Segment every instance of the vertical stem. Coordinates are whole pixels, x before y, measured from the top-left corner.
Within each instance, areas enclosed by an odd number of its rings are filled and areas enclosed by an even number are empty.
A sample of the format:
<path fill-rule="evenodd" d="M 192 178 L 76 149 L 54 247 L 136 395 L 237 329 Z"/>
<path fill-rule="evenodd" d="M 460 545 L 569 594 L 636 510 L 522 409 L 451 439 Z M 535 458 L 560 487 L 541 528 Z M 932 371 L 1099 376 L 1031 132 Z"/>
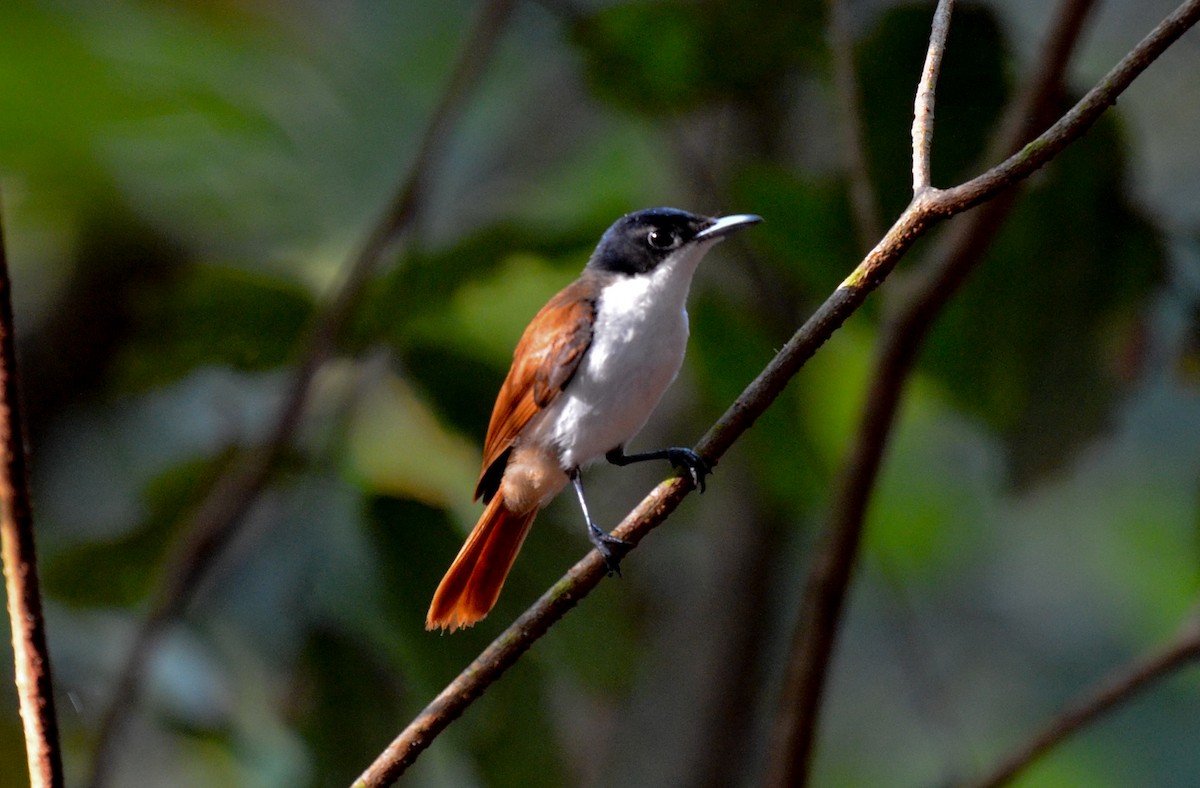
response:
<path fill-rule="evenodd" d="M 930 40 L 925 61 L 914 104 L 914 119 L 912 127 L 912 168 L 914 197 L 931 186 L 930 162 L 933 132 L 935 92 L 949 29 L 954 0 L 939 0 L 933 19 Z"/>
<path fill-rule="evenodd" d="M 16 371 L 15 334 L 11 301 L 11 287 L 2 229 L 0 225 L 0 455 L 0 500 L 3 510 L 0 516 L 0 537 L 14 655 L 15 678 L 24 730 L 31 785 L 35 788 L 56 788 L 64 784 L 45 630 L 37 571 L 32 518 L 27 481 L 28 469 L 26 459 Z"/>

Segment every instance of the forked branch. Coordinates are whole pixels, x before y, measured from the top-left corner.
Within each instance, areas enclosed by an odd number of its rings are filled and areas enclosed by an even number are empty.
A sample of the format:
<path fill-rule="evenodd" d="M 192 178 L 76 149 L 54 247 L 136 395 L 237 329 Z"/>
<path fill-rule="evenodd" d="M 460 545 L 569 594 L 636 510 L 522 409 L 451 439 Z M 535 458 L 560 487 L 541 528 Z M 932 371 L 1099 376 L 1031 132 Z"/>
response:
<path fill-rule="evenodd" d="M 1147 66 L 1200 18 L 1200 0 L 1189 0 L 1155 29 L 1062 119 L 1019 153 L 975 179 L 949 190 L 921 192 L 878 244 L 804 324 L 695 447 L 699 453 L 714 463 L 772 404 L 800 368 L 882 281 L 916 240 L 941 221 L 989 199 L 1016 185 L 1081 136 Z M 603 561 L 595 551 L 589 553 L 495 640 L 410 723 L 356 781 L 358 787 L 390 785 L 425 748 L 566 612 L 600 582 L 605 572 Z M 676 509 L 691 487 L 681 478 L 659 484 L 624 520 L 614 533 L 636 544 Z"/>
<path fill-rule="evenodd" d="M 936 318 L 990 244 L 1013 203 L 1017 190 L 1011 189 L 957 222 L 943 238 L 893 317 L 882 331 L 859 426 L 833 490 L 830 521 L 821 534 L 804 588 L 774 730 L 771 773 L 775 784 L 803 785 L 809 776 L 826 679 L 861 543 L 864 523 L 905 383 L 926 334 Z M 1066 67 L 1094 0 L 1066 0 L 1059 10 L 1027 86 L 1008 107 L 985 160 L 992 161 L 1015 152 L 1049 122 L 1059 96 Z"/>

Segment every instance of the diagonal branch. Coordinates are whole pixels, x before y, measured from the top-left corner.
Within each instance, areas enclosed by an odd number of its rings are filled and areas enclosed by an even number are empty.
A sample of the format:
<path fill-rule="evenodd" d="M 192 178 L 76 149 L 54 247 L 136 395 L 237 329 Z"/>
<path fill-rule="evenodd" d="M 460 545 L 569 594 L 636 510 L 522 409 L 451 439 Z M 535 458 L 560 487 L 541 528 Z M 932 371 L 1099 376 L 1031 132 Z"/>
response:
<path fill-rule="evenodd" d="M 882 329 L 860 425 L 835 488 L 830 521 L 820 541 L 804 591 L 776 723 L 773 773 L 781 778 L 786 773 L 795 784 L 802 784 L 811 766 L 821 702 L 838 629 L 859 550 L 865 517 L 907 378 L 922 343 L 937 315 L 982 257 L 1012 206 L 1017 191 L 1013 188 L 954 225 L 923 270 L 930 273 L 915 283 L 897 316 Z M 1010 104 L 1000 124 L 1001 131 L 988 152 L 988 160 L 1011 154 L 1048 122 L 1060 93 L 1067 65 L 1094 0 L 1065 0 L 1060 8 L 1026 89 Z"/>
<path fill-rule="evenodd" d="M 714 463 L 772 404 L 800 368 L 850 316 L 891 271 L 916 240 L 941 221 L 989 199 L 1016 185 L 1080 137 L 1146 67 L 1200 18 L 1200 0 L 1190 0 L 1155 29 L 1074 108 L 1041 137 L 1002 165 L 954 189 L 919 194 L 878 244 L 804 324 L 699 442 L 697 451 Z M 605 573 L 604 561 L 592 550 L 507 628 L 398 735 L 354 783 L 359 788 L 389 785 L 512 664 L 601 581 Z M 691 489 L 690 483 L 679 477 L 656 486 L 613 533 L 636 544 L 674 511 Z"/>
<path fill-rule="evenodd" d="M 1093 688 L 1067 707 L 1058 718 L 1052 721 L 1025 744 L 998 763 L 992 772 L 977 782 L 967 783 L 972 788 L 997 788 L 1010 782 L 1023 770 L 1078 730 L 1161 679 L 1180 669 L 1200 660 L 1200 617 L 1194 611 L 1175 638 L 1165 646 L 1131 663 Z"/>
<path fill-rule="evenodd" d="M 111 768 L 111 753 L 126 712 L 136 704 L 139 680 L 162 632 L 189 604 L 204 576 L 229 544 L 248 510 L 267 485 L 301 421 L 317 372 L 333 353 L 337 339 L 362 296 L 365 287 L 392 246 L 415 219 L 430 172 L 471 90 L 478 84 L 515 5 L 515 0 L 493 0 L 483 5 L 460 53 L 454 69 L 424 132 L 410 172 L 356 254 L 348 261 L 345 276 L 311 327 L 305 349 L 266 441 L 241 459 L 213 488 L 194 512 L 175 554 L 168 560 L 163 583 L 156 592 L 150 610 L 135 636 L 99 730 L 91 786 L 104 786 Z"/>
<path fill-rule="evenodd" d="M 0 499 L 4 507 L 0 520 L 0 537 L 14 655 L 14 668 L 20 712 L 23 723 L 30 782 L 36 788 L 57 788 L 64 783 L 46 633 L 39 585 L 18 379 L 10 280 L 2 227 L 0 227 Z"/>
<path fill-rule="evenodd" d="M 954 0 L 939 0 L 932 22 L 930 40 L 914 104 L 914 120 L 912 126 L 912 157 L 913 192 L 916 196 L 931 186 L 931 170 L 930 166 L 933 132 L 936 83 L 940 72 L 954 4 Z"/>
<path fill-rule="evenodd" d="M 972 207 L 991 198 L 1010 184 L 1012 178 L 1023 179 L 1042 166 L 1089 128 L 1100 116 L 1149 65 L 1195 24 L 1200 13 L 1200 6 L 1192 0 L 1183 3 L 1148 34 L 1063 117 L 1020 151 L 976 178 L 947 191 L 942 202 L 947 206 L 957 206 L 961 200 L 968 207 Z"/>

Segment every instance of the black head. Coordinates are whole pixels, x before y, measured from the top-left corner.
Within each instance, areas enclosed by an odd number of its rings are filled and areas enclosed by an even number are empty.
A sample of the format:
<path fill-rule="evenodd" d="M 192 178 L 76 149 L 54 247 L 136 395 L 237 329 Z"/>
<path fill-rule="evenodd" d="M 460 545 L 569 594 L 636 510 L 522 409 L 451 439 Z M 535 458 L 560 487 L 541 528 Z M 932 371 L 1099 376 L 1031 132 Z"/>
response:
<path fill-rule="evenodd" d="M 688 246 L 700 243 L 711 243 L 740 228 L 761 221 L 757 216 L 741 215 L 715 219 L 672 208 L 663 207 L 644 210 L 628 214 L 617 221 L 605 232 L 587 265 L 588 269 L 631 275 L 646 273 L 653 270 L 662 262 Z"/>

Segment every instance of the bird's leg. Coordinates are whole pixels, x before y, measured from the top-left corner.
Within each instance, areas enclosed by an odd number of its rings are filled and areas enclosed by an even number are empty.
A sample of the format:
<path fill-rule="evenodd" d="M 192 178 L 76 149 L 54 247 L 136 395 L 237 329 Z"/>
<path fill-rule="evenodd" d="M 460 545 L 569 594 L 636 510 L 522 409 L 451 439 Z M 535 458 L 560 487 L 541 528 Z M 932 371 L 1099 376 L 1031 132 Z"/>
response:
<path fill-rule="evenodd" d="M 675 447 L 655 451 L 626 455 L 621 445 L 605 454 L 606 460 L 614 465 L 623 466 L 634 463 L 655 460 L 668 460 L 673 467 L 686 469 L 694 486 L 702 493 L 705 491 L 705 477 L 712 472 L 712 465 L 705 459 L 689 448 Z"/>
<path fill-rule="evenodd" d="M 603 558 L 608 569 L 609 576 L 615 575 L 620 576 L 619 562 L 630 547 L 632 543 L 608 533 L 595 524 L 590 515 L 584 494 L 580 471 L 577 466 L 569 472 L 569 476 L 575 488 L 588 530 L 589 539 Z"/>

